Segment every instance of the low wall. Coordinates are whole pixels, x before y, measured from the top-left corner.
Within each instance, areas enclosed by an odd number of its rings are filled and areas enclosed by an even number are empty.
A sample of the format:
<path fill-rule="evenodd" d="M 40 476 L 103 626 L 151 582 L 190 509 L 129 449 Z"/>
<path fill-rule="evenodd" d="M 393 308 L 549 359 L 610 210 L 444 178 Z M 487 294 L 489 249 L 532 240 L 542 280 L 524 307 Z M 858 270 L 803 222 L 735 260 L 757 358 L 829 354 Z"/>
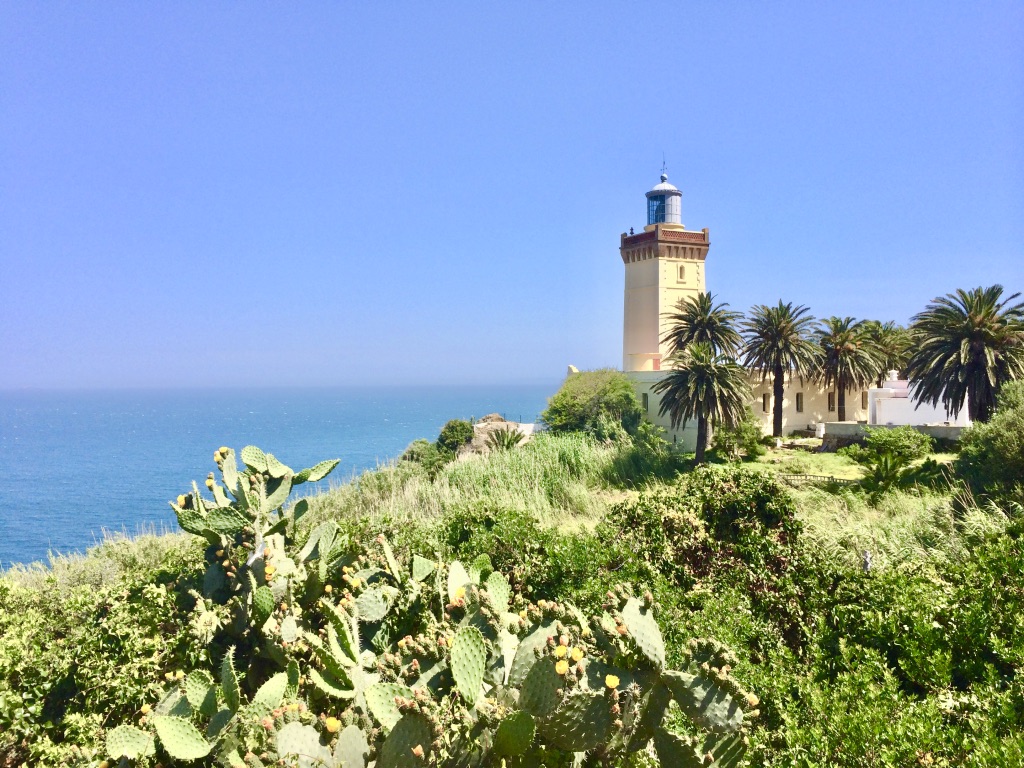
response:
<path fill-rule="evenodd" d="M 826 422 L 822 446 L 822 451 L 834 451 L 841 447 L 862 442 L 867 436 L 866 428 L 875 429 L 893 429 L 898 427 L 889 425 L 869 425 L 856 422 Z M 966 426 L 938 425 L 910 425 L 913 429 L 929 436 L 938 441 L 957 442 Z"/>

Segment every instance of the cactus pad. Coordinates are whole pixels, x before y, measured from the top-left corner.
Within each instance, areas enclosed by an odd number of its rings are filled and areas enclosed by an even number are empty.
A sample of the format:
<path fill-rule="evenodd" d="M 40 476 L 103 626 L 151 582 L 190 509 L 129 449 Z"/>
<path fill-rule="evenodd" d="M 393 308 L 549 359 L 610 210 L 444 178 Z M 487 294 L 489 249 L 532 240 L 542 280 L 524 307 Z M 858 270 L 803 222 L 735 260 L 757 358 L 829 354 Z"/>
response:
<path fill-rule="evenodd" d="M 118 758 L 124 757 L 133 759 L 154 754 L 155 750 L 154 740 L 152 735 L 133 726 L 127 725 L 121 725 L 109 731 L 106 737 L 107 752 L 113 757 Z"/>
<path fill-rule="evenodd" d="M 380 588 L 375 587 L 367 589 L 356 598 L 357 615 L 362 620 L 369 623 L 381 621 L 386 615 L 389 607 L 384 595 Z"/>
<path fill-rule="evenodd" d="M 436 564 L 429 560 L 418 555 L 414 555 L 412 562 L 412 576 L 415 581 L 420 582 L 425 581 L 436 568 Z"/>
<path fill-rule="evenodd" d="M 702 749 L 703 754 L 711 754 L 714 758 L 710 768 L 737 768 L 743 759 L 747 746 L 743 736 L 738 733 L 728 734 L 709 734 L 704 743 Z"/>
<path fill-rule="evenodd" d="M 266 472 L 268 468 L 267 459 L 266 455 L 257 447 L 249 445 L 244 447 L 241 451 L 240 456 L 244 464 L 251 469 L 258 472 Z"/>
<path fill-rule="evenodd" d="M 217 533 L 228 535 L 233 535 L 241 531 L 252 522 L 247 516 L 233 507 L 223 506 L 209 509 L 204 522 L 204 527 Z"/>
<path fill-rule="evenodd" d="M 454 602 L 458 596 L 458 590 L 464 587 L 472 581 L 463 564 L 456 560 L 450 564 L 448 572 L 447 584 L 448 600 Z"/>
<path fill-rule="evenodd" d="M 496 754 L 504 756 L 515 756 L 523 754 L 532 744 L 536 728 L 535 720 L 528 712 L 518 711 L 507 716 L 499 723 L 494 738 L 494 750 Z"/>
<path fill-rule="evenodd" d="M 322 461 L 311 468 L 304 469 L 293 477 L 293 484 L 299 484 L 305 482 L 318 482 L 328 475 L 340 463 L 339 459 Z"/>
<path fill-rule="evenodd" d="M 237 712 L 240 705 L 240 693 L 238 681 L 233 662 L 234 647 L 230 647 L 224 657 L 221 667 L 221 685 L 224 701 L 228 708 L 233 712 Z"/>
<path fill-rule="evenodd" d="M 671 693 L 665 684 L 659 681 L 641 699 L 639 703 L 640 710 L 628 746 L 629 751 L 639 751 L 645 748 L 654 736 L 656 731 L 660 727 L 672 698 Z"/>
<path fill-rule="evenodd" d="M 390 731 L 401 718 L 401 713 L 395 703 L 395 698 L 400 697 L 407 699 L 413 698 L 413 690 L 404 685 L 395 683 L 377 683 L 367 688 L 365 693 L 366 701 L 371 713 L 381 724 L 385 731 Z"/>
<path fill-rule="evenodd" d="M 212 747 L 194 725 L 184 718 L 169 715 L 163 716 L 153 716 L 152 722 L 162 745 L 166 752 L 173 758 L 177 760 L 194 760 L 207 756 Z"/>
<path fill-rule="evenodd" d="M 408 713 L 402 717 L 391 731 L 381 748 L 376 764 L 377 768 L 418 768 L 425 764 L 425 758 L 429 753 L 434 739 L 430 722 L 423 715 Z M 418 746 L 422 751 L 424 757 L 416 757 L 414 751 Z"/>
<path fill-rule="evenodd" d="M 486 579 L 486 589 L 493 601 L 495 610 L 502 613 L 507 612 L 511 595 L 511 589 L 505 576 L 497 571 L 492 571 Z"/>
<path fill-rule="evenodd" d="M 227 708 L 222 708 L 215 713 L 208 724 L 206 731 L 206 735 L 208 739 L 213 739 L 227 726 L 234 716 L 234 712 Z"/>
<path fill-rule="evenodd" d="M 553 621 L 547 621 L 537 627 L 520 642 L 512 663 L 508 678 L 508 685 L 517 686 L 522 683 L 537 660 L 537 653 L 543 649 L 546 644 L 548 637 L 556 635 L 557 632 Z"/>
<path fill-rule="evenodd" d="M 357 726 L 350 725 L 341 731 L 334 752 L 334 760 L 340 764 L 340 768 L 365 768 L 367 755 L 370 750 L 365 736 Z"/>
<path fill-rule="evenodd" d="M 660 765 L 682 768 L 704 768 L 703 754 L 698 754 L 691 741 L 659 727 L 654 736 L 654 744 Z"/>
<path fill-rule="evenodd" d="M 665 649 L 663 639 L 659 628 L 650 608 L 644 606 L 642 602 L 636 598 L 630 598 L 622 609 L 622 616 L 626 626 L 639 649 L 658 670 L 662 669 L 665 664 Z"/>
<path fill-rule="evenodd" d="M 258 624 L 262 625 L 270 616 L 274 609 L 275 603 L 273 592 L 268 586 L 260 586 L 253 593 L 253 608 L 254 616 Z"/>
<path fill-rule="evenodd" d="M 464 626 L 458 630 L 452 643 L 450 658 L 450 665 L 458 690 L 470 706 L 474 705 L 481 688 L 486 667 L 487 655 L 486 643 L 480 631 L 474 627 Z"/>
<path fill-rule="evenodd" d="M 185 680 L 185 695 L 192 708 L 206 716 L 212 716 L 216 711 L 217 707 L 216 688 L 210 675 L 202 670 L 196 670 L 188 674 Z"/>
<path fill-rule="evenodd" d="M 280 706 L 285 697 L 288 686 L 288 676 L 286 672 L 281 672 L 274 675 L 262 685 L 253 697 L 252 705 L 261 710 L 268 712 Z"/>
<path fill-rule="evenodd" d="M 555 670 L 555 661 L 550 657 L 540 658 L 535 662 L 521 685 L 519 704 L 522 709 L 538 717 L 545 717 L 556 708 L 561 700 L 559 695 L 565 679 Z"/>
<path fill-rule="evenodd" d="M 288 756 L 297 757 L 297 762 L 289 764 L 296 765 L 300 768 L 310 768 L 328 763 L 331 758 L 331 753 L 327 748 L 320 744 L 319 734 L 313 727 L 296 722 L 289 722 L 277 733 L 276 744 L 278 756 L 284 759 Z"/>
<path fill-rule="evenodd" d="M 481 554 L 471 562 L 468 573 L 469 581 L 475 584 L 480 584 L 482 578 L 486 578 L 493 570 L 489 556 L 486 554 Z"/>
<path fill-rule="evenodd" d="M 724 732 L 737 730 L 743 725 L 743 711 L 736 699 L 715 681 L 703 675 L 696 675 L 675 671 L 664 672 L 662 678 L 671 692 L 673 697 L 687 716 L 697 724 L 714 732 Z"/>
<path fill-rule="evenodd" d="M 609 740 L 613 729 L 613 717 L 610 710 L 611 704 L 607 696 L 598 692 L 580 692 L 565 697 L 562 703 L 542 726 L 542 731 L 551 744 L 561 749 L 576 752 L 588 750 Z"/>

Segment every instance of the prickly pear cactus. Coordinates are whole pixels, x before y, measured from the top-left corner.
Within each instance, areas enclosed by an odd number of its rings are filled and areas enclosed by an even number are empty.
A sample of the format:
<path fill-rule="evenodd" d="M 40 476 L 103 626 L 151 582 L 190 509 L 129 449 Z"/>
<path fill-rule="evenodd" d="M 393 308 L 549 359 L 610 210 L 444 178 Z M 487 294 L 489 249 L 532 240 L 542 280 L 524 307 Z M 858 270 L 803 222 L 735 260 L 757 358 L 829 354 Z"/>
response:
<path fill-rule="evenodd" d="M 212 761 L 233 768 L 275 765 L 334 768 L 473 767 L 495 765 L 612 765 L 642 750 L 657 755 L 663 765 L 739 767 L 746 751 L 746 732 L 759 702 L 731 676 L 736 659 L 714 641 L 691 641 L 679 669 L 669 669 L 653 596 L 622 586 L 609 592 L 600 615 L 588 617 L 570 603 L 523 599 L 483 555 L 467 565 L 399 551 L 382 536 L 359 542 L 330 519 L 311 527 L 301 523 L 309 502 L 287 503 L 294 486 L 323 479 L 338 462 L 324 462 L 296 473 L 271 454 L 249 445 L 238 454 L 225 447 L 214 452 L 220 476 L 209 475 L 204 498 L 197 485 L 172 503 L 182 528 L 204 539 L 207 564 L 202 595 L 195 591 L 191 634 L 207 647 L 208 667 L 166 674 L 171 685 L 157 704 L 144 706 L 138 723 L 120 725 L 107 732 L 107 751 L 118 760 Z M 672 700 L 690 723 L 686 735 L 673 732 L 665 720 Z"/>

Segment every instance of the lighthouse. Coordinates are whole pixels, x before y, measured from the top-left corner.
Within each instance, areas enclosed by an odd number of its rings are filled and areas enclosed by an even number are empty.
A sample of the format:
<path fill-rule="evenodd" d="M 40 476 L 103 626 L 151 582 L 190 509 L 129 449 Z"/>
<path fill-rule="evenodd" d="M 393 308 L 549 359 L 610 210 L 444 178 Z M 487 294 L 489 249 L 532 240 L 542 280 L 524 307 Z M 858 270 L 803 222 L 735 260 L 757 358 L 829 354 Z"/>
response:
<path fill-rule="evenodd" d="M 673 312 L 680 301 L 705 291 L 704 263 L 709 247 L 708 228 L 697 231 L 687 230 L 681 221 L 682 192 L 668 181 L 668 176 L 663 171 L 659 183 L 646 193 L 647 209 L 647 222 L 643 232 L 636 234 L 623 233 L 620 238 L 620 252 L 625 272 L 623 343 L 623 371 L 628 372 L 650 372 L 662 370 L 662 363 L 669 354 L 669 345 L 663 341 L 669 326 L 667 315 Z"/>

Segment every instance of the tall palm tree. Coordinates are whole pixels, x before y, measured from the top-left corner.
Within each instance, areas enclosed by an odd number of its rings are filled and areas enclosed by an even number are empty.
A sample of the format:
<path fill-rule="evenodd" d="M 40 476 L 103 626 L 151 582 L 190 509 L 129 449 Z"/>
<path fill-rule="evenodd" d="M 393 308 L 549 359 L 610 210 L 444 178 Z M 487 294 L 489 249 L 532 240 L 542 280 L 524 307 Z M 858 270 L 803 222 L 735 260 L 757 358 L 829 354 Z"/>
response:
<path fill-rule="evenodd" d="M 817 359 L 817 347 L 812 338 L 815 320 L 808 313 L 808 308 L 802 305 L 794 307 L 792 303 L 784 303 L 780 300 L 777 306 L 758 305 L 752 308 L 749 318 L 741 325 L 745 340 L 743 365 L 760 375 L 762 382 L 772 377 L 773 395 L 773 436 L 778 437 L 782 435 L 784 384 L 787 376 L 813 376 Z"/>
<path fill-rule="evenodd" d="M 697 423 L 696 463 L 704 463 L 710 428 L 722 425 L 732 428 L 742 421 L 751 395 L 745 371 L 734 359 L 718 353 L 707 342 L 693 342 L 683 351 L 668 358 L 673 367 L 668 374 L 653 386 L 653 391 L 663 394 L 659 411 L 660 415 L 670 414 L 672 430 L 695 418 Z"/>
<path fill-rule="evenodd" d="M 675 312 L 664 315 L 672 324 L 670 329 L 662 341 L 671 344 L 670 355 L 685 350 L 690 344 L 699 342 L 710 344 L 715 351 L 736 358 L 742 340 L 736 328 L 736 323 L 743 315 L 726 309 L 730 306 L 726 303 L 715 305 L 713 295 L 702 292 L 693 297 L 688 297 L 678 302 Z"/>
<path fill-rule="evenodd" d="M 837 390 L 838 421 L 846 421 L 845 395 L 848 389 L 866 386 L 871 383 L 879 367 L 879 361 L 872 347 L 863 321 L 856 321 L 851 317 L 842 318 L 832 317 L 823 321 L 817 332 L 820 358 L 818 377 L 825 387 L 835 386 Z"/>
<path fill-rule="evenodd" d="M 1004 382 L 1024 378 L 1024 302 L 1010 305 L 1021 293 L 1015 293 L 1002 299 L 1003 287 L 998 285 L 957 292 L 933 300 L 925 310 L 912 318 L 911 332 L 914 338 L 914 348 L 906 368 L 917 400 L 937 405 L 941 400 L 948 414 L 957 415 L 966 401 L 969 417 L 976 421 L 988 421 L 994 409 L 996 393 Z"/>
<path fill-rule="evenodd" d="M 909 358 L 911 342 L 911 336 L 907 329 L 896 324 L 892 321 L 882 322 L 871 320 L 865 322 L 866 331 L 880 364 L 876 377 L 877 386 L 881 387 L 888 371 L 893 370 L 899 371 L 903 370 Z"/>

